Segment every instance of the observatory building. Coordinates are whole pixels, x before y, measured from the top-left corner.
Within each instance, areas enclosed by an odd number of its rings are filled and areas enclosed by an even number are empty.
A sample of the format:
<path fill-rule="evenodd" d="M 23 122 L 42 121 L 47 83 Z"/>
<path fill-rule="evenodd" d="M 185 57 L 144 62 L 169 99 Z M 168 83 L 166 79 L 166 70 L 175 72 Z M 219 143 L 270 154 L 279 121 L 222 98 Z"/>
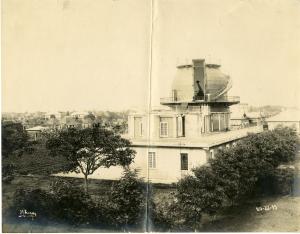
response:
<path fill-rule="evenodd" d="M 169 97 L 161 98 L 160 102 L 162 106 L 157 109 L 152 109 L 146 112 L 133 112 L 128 115 L 128 136 L 126 136 L 132 143 L 132 147 L 136 152 L 134 162 L 130 167 L 139 169 L 139 175 L 145 179 L 155 183 L 173 183 L 190 173 L 193 168 L 206 164 L 210 158 L 213 158 L 217 150 L 222 147 L 229 147 L 236 141 L 246 136 L 250 132 L 254 133 L 262 131 L 261 125 L 232 131 L 229 124 L 230 118 L 230 106 L 239 103 L 239 97 L 228 96 L 228 92 L 232 85 L 230 77 L 222 72 L 219 65 L 215 64 L 206 64 L 204 59 L 195 59 L 189 64 L 177 66 L 177 70 Z M 118 179 L 123 171 L 121 167 L 111 167 L 108 169 L 100 168 L 89 178 L 114 179 Z"/>
<path fill-rule="evenodd" d="M 229 123 L 230 119 L 230 106 L 239 103 L 239 97 L 228 96 L 228 92 L 232 86 L 231 78 L 222 72 L 219 65 L 215 64 L 206 64 L 204 59 L 195 59 L 189 64 L 177 66 L 177 70 L 169 97 L 161 98 L 160 104 L 168 108 L 153 109 L 145 113 L 131 113 L 128 118 L 128 133 L 133 147 L 136 151 L 135 166 L 140 169 L 141 175 L 153 182 L 164 183 L 168 183 L 175 182 L 190 172 L 193 167 L 199 166 L 208 162 L 209 158 L 213 158 L 216 150 L 221 147 L 228 147 L 237 140 L 246 136 L 248 132 L 256 132 L 261 130 L 257 128 L 245 129 L 234 131 L 230 131 Z"/>

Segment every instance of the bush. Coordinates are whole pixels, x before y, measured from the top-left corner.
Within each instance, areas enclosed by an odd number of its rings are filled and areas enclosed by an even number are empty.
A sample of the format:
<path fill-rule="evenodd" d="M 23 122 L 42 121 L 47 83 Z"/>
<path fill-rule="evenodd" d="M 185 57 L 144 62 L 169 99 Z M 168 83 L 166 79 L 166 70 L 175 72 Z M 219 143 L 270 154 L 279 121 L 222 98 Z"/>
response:
<path fill-rule="evenodd" d="M 13 200 L 13 207 L 11 207 L 13 217 L 18 217 L 22 211 L 33 212 L 35 212 L 37 215 L 35 219 L 39 221 L 47 221 L 52 214 L 54 206 L 53 206 L 55 202 L 52 196 L 48 193 L 40 189 L 29 190 L 23 189 L 19 189 L 15 192 Z"/>
<path fill-rule="evenodd" d="M 11 207 L 12 213 L 14 217 L 18 217 L 21 210 L 25 210 L 29 212 L 35 212 L 37 215 L 37 220 L 44 221 L 52 221 L 65 222 L 73 225 L 77 225 L 87 223 L 95 216 L 94 210 L 95 205 L 92 201 L 89 196 L 80 190 L 64 180 L 59 179 L 54 181 L 49 192 L 39 189 L 30 190 L 20 189 L 16 191 L 14 195 L 13 206 Z"/>
<path fill-rule="evenodd" d="M 144 217 L 146 206 L 145 185 L 142 180 L 138 179 L 136 171 L 131 171 L 126 169 L 121 179 L 113 184 L 109 193 L 108 194 L 108 199 L 104 200 L 100 206 L 105 212 L 104 216 L 105 216 L 107 222 L 116 226 L 125 228 L 129 226 L 133 226 L 140 225 L 142 222 Z"/>
<path fill-rule="evenodd" d="M 281 167 L 276 169 L 273 173 L 264 177 L 259 178 L 258 182 L 257 183 L 257 194 L 261 195 L 288 195 L 292 194 L 293 186 L 294 181 L 296 172 L 294 168 L 286 167 Z"/>
<path fill-rule="evenodd" d="M 14 175 L 15 165 L 13 163 L 9 163 L 2 161 L 3 165 L 2 163 L 2 182 L 8 184 L 14 179 Z"/>
<path fill-rule="evenodd" d="M 216 158 L 210 161 L 210 166 L 203 166 L 193 170 L 194 175 L 185 177 L 178 182 L 176 197 L 175 201 L 164 208 L 167 212 L 159 210 L 156 205 L 157 211 L 153 212 L 157 218 L 162 217 L 168 224 L 170 220 L 164 218 L 167 214 L 172 214 L 174 218 L 174 222 L 170 225 L 176 225 L 189 227 L 197 231 L 201 226 L 201 219 L 204 214 L 213 215 L 225 208 L 229 206 L 241 204 L 245 199 L 254 195 L 259 184 L 264 181 L 274 185 L 274 190 L 283 193 L 288 193 L 292 184 L 292 172 L 287 170 L 278 170 L 277 168 L 280 164 L 293 161 L 297 150 L 298 139 L 294 130 L 289 128 L 278 128 L 272 131 L 269 131 L 258 134 L 253 134 L 241 140 L 232 148 L 220 150 L 217 154 Z"/>
<path fill-rule="evenodd" d="M 53 208 L 53 212 L 52 214 L 56 220 L 63 221 L 73 224 L 73 225 L 86 224 L 93 220 L 95 216 L 94 209 L 95 209 L 95 205 L 90 196 L 83 191 L 79 188 L 64 180 L 58 179 L 52 183 L 50 192 L 54 200 Z"/>
<path fill-rule="evenodd" d="M 275 171 L 274 176 L 274 185 L 275 183 L 274 190 L 275 194 L 286 195 L 290 195 L 292 194 L 293 186 L 295 175 L 295 169 L 291 168 L 279 168 Z"/>

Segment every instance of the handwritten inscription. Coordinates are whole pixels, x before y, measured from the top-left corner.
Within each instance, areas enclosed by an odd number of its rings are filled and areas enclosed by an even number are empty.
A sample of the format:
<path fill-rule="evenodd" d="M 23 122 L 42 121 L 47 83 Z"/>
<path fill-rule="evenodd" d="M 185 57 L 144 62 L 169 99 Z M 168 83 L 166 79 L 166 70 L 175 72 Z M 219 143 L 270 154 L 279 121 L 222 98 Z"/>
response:
<path fill-rule="evenodd" d="M 277 205 L 273 204 L 271 205 L 262 206 L 260 207 L 256 207 L 257 212 L 268 211 L 277 210 L 278 209 Z"/>
<path fill-rule="evenodd" d="M 20 210 L 19 212 L 19 216 L 17 217 L 22 218 L 29 218 L 33 219 L 37 217 L 37 216 L 36 212 L 32 212 L 28 211 L 25 209 L 24 210 Z"/>

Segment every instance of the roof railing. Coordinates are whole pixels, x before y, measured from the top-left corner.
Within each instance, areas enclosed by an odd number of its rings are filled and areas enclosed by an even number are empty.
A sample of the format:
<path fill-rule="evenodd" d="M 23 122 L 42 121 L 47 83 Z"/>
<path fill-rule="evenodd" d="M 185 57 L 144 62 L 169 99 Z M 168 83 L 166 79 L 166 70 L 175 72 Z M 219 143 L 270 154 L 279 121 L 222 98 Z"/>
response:
<path fill-rule="evenodd" d="M 160 98 L 160 102 L 161 104 L 170 103 L 174 103 L 191 102 L 240 102 L 240 97 L 238 96 L 224 96 L 216 99 L 210 98 L 206 98 L 206 100 L 191 100 L 193 99 L 187 100 L 186 98 L 174 97 L 166 97 Z"/>

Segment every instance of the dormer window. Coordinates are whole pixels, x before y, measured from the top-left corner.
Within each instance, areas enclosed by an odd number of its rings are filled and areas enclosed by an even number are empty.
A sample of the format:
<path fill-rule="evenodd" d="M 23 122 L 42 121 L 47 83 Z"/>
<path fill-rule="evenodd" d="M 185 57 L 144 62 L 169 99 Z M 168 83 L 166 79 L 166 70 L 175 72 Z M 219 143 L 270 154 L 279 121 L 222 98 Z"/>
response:
<path fill-rule="evenodd" d="M 168 137 L 168 122 L 160 122 L 160 136 L 163 137 Z"/>

